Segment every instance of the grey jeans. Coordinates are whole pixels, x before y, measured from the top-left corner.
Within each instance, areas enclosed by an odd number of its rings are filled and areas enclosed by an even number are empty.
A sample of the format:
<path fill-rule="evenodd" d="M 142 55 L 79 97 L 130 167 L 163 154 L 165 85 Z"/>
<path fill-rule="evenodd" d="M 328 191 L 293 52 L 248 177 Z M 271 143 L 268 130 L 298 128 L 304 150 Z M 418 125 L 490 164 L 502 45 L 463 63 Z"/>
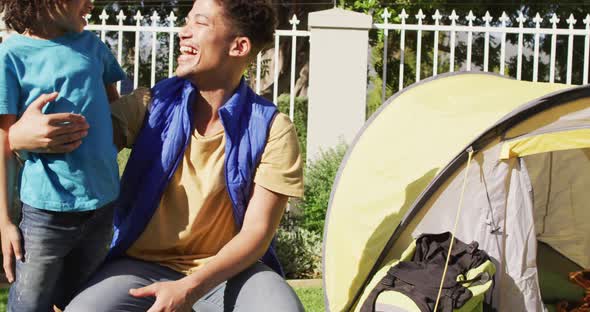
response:
<path fill-rule="evenodd" d="M 95 274 L 88 284 L 70 303 L 66 308 L 66 312 L 125 312 L 147 311 L 155 301 L 154 297 L 142 298 L 134 298 L 128 294 L 129 289 L 147 286 L 155 282 L 171 281 L 180 279 L 185 275 L 160 265 L 128 258 L 125 258 L 108 263 Z M 193 305 L 193 311 L 204 312 L 238 311 L 242 312 L 253 311 L 268 311 L 295 312 L 304 311 L 303 307 L 296 294 L 281 276 L 262 263 L 257 263 L 229 280 L 214 288 Z"/>

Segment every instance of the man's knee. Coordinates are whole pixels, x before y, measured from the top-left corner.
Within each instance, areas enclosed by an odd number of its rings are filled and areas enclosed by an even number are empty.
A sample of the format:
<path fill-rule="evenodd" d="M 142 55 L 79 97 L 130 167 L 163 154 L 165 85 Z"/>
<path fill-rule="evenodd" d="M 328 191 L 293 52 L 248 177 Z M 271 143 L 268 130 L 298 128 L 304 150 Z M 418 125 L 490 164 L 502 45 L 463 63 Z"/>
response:
<path fill-rule="evenodd" d="M 88 283 L 84 289 L 75 296 L 66 308 L 65 312 L 84 312 L 91 311 L 95 312 L 126 311 L 146 311 L 152 305 L 154 301 L 152 297 L 142 298 L 135 298 L 128 294 L 131 288 L 139 288 L 149 285 L 150 281 L 144 278 L 139 274 L 132 274 L 124 271 L 131 271 L 135 269 L 128 260 L 114 262 L 104 267 L 95 274 Z"/>
<path fill-rule="evenodd" d="M 132 312 L 146 311 L 154 302 L 153 297 L 139 298 L 135 298 L 129 295 L 129 289 L 137 287 L 128 280 L 124 280 L 120 278 L 112 277 L 92 284 L 77 295 L 69 304 L 66 308 L 64 312 L 86 312 L 90 311 L 97 312 L 126 311 Z"/>
<path fill-rule="evenodd" d="M 304 311 L 301 302 L 293 290 L 282 277 L 263 264 L 257 263 L 257 264 L 228 281 L 225 292 L 224 306 L 234 305 L 237 311 L 278 311 L 295 312 Z"/>

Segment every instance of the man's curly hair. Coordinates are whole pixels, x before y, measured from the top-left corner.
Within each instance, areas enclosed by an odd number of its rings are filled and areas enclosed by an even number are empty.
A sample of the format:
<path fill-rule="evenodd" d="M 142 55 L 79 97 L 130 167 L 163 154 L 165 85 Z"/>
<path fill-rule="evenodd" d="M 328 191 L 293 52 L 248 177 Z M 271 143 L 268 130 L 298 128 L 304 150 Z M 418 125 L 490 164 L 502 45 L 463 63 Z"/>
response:
<path fill-rule="evenodd" d="M 257 52 L 271 45 L 274 41 L 274 33 L 277 23 L 276 12 L 269 0 L 217 0 L 236 29 L 237 34 L 243 36 L 248 37 L 254 47 L 254 52 Z"/>
<path fill-rule="evenodd" d="M 21 33 L 25 32 L 25 30 L 32 28 L 37 23 L 39 23 L 40 12 L 45 11 L 47 7 L 54 5 L 58 0 L 0 0 L 0 14 L 4 13 L 4 21 L 8 29 Z"/>

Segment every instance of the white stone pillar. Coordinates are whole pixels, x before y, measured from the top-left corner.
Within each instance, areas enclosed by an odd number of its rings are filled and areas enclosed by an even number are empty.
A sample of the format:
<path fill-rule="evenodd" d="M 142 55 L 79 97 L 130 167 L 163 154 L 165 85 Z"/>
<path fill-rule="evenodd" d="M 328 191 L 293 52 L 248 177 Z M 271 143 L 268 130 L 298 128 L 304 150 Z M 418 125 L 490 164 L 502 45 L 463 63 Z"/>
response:
<path fill-rule="evenodd" d="M 366 106 L 368 59 L 368 32 L 372 25 L 372 16 L 336 8 L 328 10 L 309 13 L 308 25 L 311 32 L 310 43 L 310 59 L 307 150 L 307 160 L 317 159 L 321 151 L 331 148 L 342 142 L 350 144 L 365 122 L 366 116 Z"/>

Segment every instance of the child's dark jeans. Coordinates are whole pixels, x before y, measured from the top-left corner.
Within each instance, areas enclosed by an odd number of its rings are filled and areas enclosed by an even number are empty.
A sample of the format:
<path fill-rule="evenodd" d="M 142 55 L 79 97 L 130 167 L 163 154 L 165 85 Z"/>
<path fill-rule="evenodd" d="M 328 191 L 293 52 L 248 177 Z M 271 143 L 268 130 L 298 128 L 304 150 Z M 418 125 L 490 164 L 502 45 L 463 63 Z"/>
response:
<path fill-rule="evenodd" d="M 63 308 L 89 277 L 102 263 L 107 253 L 112 233 L 113 205 L 109 204 L 96 210 L 81 212 L 56 212 L 37 209 L 23 203 L 20 227 L 22 236 L 24 255 L 24 261 L 16 261 L 16 279 L 10 289 L 8 304 L 8 312 L 43 312 L 52 311 L 52 305 Z"/>

